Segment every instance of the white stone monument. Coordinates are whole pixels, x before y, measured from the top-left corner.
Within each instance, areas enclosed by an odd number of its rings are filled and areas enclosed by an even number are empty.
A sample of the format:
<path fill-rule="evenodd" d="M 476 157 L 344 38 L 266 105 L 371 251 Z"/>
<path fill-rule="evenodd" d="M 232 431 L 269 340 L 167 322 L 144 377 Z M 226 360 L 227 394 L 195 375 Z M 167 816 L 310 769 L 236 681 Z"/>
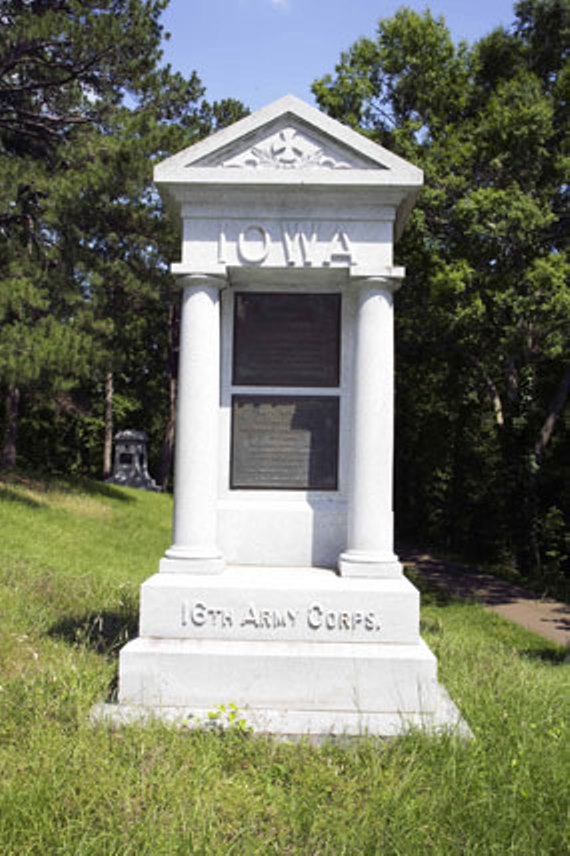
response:
<path fill-rule="evenodd" d="M 419 596 L 393 551 L 392 478 L 393 438 L 393 298 L 405 271 L 393 266 L 393 248 L 422 184 L 422 171 L 295 98 L 287 96 L 156 166 L 155 183 L 183 220 L 182 261 L 171 266 L 183 289 L 176 444 L 173 540 L 156 573 L 141 586 L 140 636 L 120 651 L 119 705 L 104 707 L 103 715 L 126 720 L 150 715 L 199 723 L 221 705 L 235 704 L 254 730 L 287 735 L 398 734 L 410 726 L 465 728 L 455 707 L 437 680 L 437 660 L 419 636 Z"/>

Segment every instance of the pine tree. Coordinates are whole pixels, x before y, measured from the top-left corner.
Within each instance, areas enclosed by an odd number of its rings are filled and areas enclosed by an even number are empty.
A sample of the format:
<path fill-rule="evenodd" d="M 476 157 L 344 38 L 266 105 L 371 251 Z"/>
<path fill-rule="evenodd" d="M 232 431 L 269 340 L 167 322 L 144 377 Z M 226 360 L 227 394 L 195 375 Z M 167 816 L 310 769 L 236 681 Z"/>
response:
<path fill-rule="evenodd" d="M 203 100 L 203 88 L 195 73 L 187 80 L 160 64 L 161 14 L 168 0 L 11 1 L 1 5 L 0 68 L 0 167 L 8 178 L 0 193 L 0 267 L 0 384 L 6 403 L 3 465 L 15 465 L 19 405 L 23 392 L 29 407 L 43 408 L 48 397 L 55 426 L 54 404 L 84 417 L 79 432 L 106 432 L 106 466 L 108 470 L 113 411 L 146 420 L 162 407 L 174 408 L 171 381 L 166 392 L 154 378 L 163 377 L 164 367 L 172 365 L 177 298 L 166 260 L 176 258 L 178 235 L 151 186 L 152 163 L 176 151 L 216 127 L 244 113 L 242 105 L 230 99 L 211 106 Z M 162 434 L 166 413 L 152 423 L 155 438 Z M 46 436 L 43 416 L 31 437 Z M 27 443 L 28 458 L 34 459 L 33 443 Z M 172 444 L 172 430 L 167 429 L 168 444 Z M 146 391 L 153 389 L 152 403 Z"/>

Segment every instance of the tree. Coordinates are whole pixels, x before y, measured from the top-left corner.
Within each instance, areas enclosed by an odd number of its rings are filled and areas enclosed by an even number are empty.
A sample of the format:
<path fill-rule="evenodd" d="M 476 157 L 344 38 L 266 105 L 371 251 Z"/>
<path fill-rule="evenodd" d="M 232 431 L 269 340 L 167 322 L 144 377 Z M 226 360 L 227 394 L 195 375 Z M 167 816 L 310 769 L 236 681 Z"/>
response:
<path fill-rule="evenodd" d="M 0 8 L 0 136 L 2 149 L 19 154 L 24 150 L 42 157 L 71 133 L 76 126 L 100 123 L 113 105 L 120 103 L 126 91 L 138 96 L 142 85 L 154 74 L 159 60 L 162 29 L 158 19 L 169 0 L 2 0 Z"/>
<path fill-rule="evenodd" d="M 154 89 L 136 109 L 115 109 L 111 133 L 96 138 L 93 156 L 74 147 L 78 166 L 75 186 L 69 186 L 62 204 L 61 219 L 72 238 L 77 266 L 83 273 L 89 294 L 89 305 L 97 325 L 98 362 L 96 366 L 105 390 L 105 416 L 104 475 L 110 470 L 112 425 L 116 389 L 120 393 L 122 410 L 149 428 L 155 449 L 162 445 L 159 480 L 165 485 L 170 475 L 174 437 L 179 292 L 169 271 L 169 261 L 179 255 L 180 226 L 171 219 L 152 183 L 152 163 L 189 145 L 209 130 L 244 114 L 243 104 L 233 101 L 214 103 L 200 101 L 201 87 L 184 83 L 177 89 L 174 80 L 159 75 Z M 154 390 L 155 402 L 149 399 L 149 389 Z M 161 418 L 156 421 L 157 399 Z"/>
<path fill-rule="evenodd" d="M 498 29 L 472 47 L 453 44 L 443 20 L 405 10 L 379 23 L 376 39 L 361 39 L 341 59 L 334 77 L 328 75 L 313 85 L 321 107 L 423 167 L 427 183 L 400 250 L 409 270 L 398 313 L 398 423 L 401 440 L 397 464 L 406 493 L 398 498 L 402 515 L 415 532 L 456 549 L 481 550 L 490 558 L 514 554 L 519 568 L 542 579 L 564 563 L 563 526 L 570 513 L 568 492 L 560 491 L 559 477 L 567 429 L 559 421 L 568 396 L 570 369 L 566 351 L 570 326 L 567 177 L 569 160 L 570 4 L 567 0 L 526 0 L 515 7 L 516 21 L 510 30 Z M 558 541 L 558 563 L 549 560 L 553 540 Z"/>
<path fill-rule="evenodd" d="M 55 409 L 72 415 L 85 442 L 85 431 L 105 433 L 105 468 L 109 469 L 114 410 L 139 416 L 144 423 L 151 419 L 156 437 L 167 419 L 173 424 L 173 382 L 167 393 L 148 379 L 172 371 L 176 326 L 176 297 L 167 262 L 176 255 L 178 231 L 169 220 L 151 184 L 152 164 L 244 112 L 243 105 L 231 99 L 210 105 L 203 100 L 203 89 L 195 73 L 187 81 L 160 64 L 161 14 L 168 0 L 10 0 L 0 6 L 3 28 L 0 37 L 0 167 L 9 179 L 0 193 L 0 261 L 3 271 L 0 293 L 0 389 L 4 387 L 6 404 L 3 465 L 14 466 L 22 389 L 31 414 L 50 402 L 52 424 L 57 423 Z M 46 421 L 43 415 L 29 420 L 24 444 L 31 462 L 41 449 L 43 460 L 51 460 L 45 445 Z M 171 446 L 173 428 L 165 430 Z M 171 413 L 161 413 L 167 403 Z"/>
<path fill-rule="evenodd" d="M 0 168 L 7 179 L 0 200 L 0 260 L 3 270 L 2 297 L 0 301 L 0 382 L 5 385 L 7 414 L 2 463 L 11 467 L 15 462 L 20 387 L 49 382 L 56 388 L 55 375 L 65 384 L 86 371 L 88 359 L 87 333 L 73 267 L 66 252 L 70 247 L 54 215 L 58 181 L 65 186 L 70 170 L 70 141 L 79 129 L 105 129 L 105 123 L 126 92 L 146 92 L 158 57 L 161 29 L 157 19 L 165 3 L 104 0 L 97 2 L 8 0 L 0 6 L 2 27 L 0 39 Z"/>

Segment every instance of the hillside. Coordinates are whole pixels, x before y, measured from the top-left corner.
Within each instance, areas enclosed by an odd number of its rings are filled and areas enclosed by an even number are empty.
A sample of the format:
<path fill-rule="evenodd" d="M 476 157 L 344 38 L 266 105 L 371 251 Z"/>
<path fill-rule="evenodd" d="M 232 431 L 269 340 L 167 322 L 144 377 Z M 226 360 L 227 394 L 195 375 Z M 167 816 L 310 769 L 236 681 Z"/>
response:
<path fill-rule="evenodd" d="M 424 597 L 422 631 L 439 658 L 441 675 L 477 737 L 470 743 L 450 736 L 434 740 L 417 733 L 392 741 L 365 739 L 347 744 L 283 744 L 234 730 L 175 731 L 159 725 L 115 731 L 89 725 L 89 710 L 95 702 L 113 696 L 118 647 L 136 633 L 139 583 L 154 571 L 170 536 L 171 498 L 87 482 L 44 481 L 21 477 L 0 481 L 0 848 L 1 856 L 102 856 L 161 856 L 219 854 L 321 856 L 325 854 L 515 854 L 522 856 L 568 852 L 568 669 L 561 649 L 473 605 L 428 595 Z"/>

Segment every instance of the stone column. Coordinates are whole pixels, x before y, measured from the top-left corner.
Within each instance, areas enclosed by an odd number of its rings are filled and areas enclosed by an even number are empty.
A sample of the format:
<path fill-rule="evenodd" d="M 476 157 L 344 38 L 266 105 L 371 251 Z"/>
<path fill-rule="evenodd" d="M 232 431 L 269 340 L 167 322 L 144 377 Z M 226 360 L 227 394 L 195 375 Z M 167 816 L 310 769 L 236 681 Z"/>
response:
<path fill-rule="evenodd" d="M 350 478 L 348 497 L 348 524 L 347 549 L 339 556 L 339 570 L 342 576 L 388 578 L 401 577 L 402 568 L 393 550 L 393 522 L 392 499 L 394 361 L 393 352 L 393 293 L 400 285 L 399 279 L 389 277 L 368 277 L 356 281 L 355 286 L 359 289 L 354 334 L 354 364 L 352 408 Z"/>
<path fill-rule="evenodd" d="M 218 573 L 224 568 L 224 559 L 217 545 L 217 510 L 218 438 L 220 388 L 220 288 L 226 283 L 223 277 L 194 274 L 181 277 L 184 288 L 182 299 L 175 450 L 173 544 L 166 552 L 160 564 L 160 572 Z"/>

